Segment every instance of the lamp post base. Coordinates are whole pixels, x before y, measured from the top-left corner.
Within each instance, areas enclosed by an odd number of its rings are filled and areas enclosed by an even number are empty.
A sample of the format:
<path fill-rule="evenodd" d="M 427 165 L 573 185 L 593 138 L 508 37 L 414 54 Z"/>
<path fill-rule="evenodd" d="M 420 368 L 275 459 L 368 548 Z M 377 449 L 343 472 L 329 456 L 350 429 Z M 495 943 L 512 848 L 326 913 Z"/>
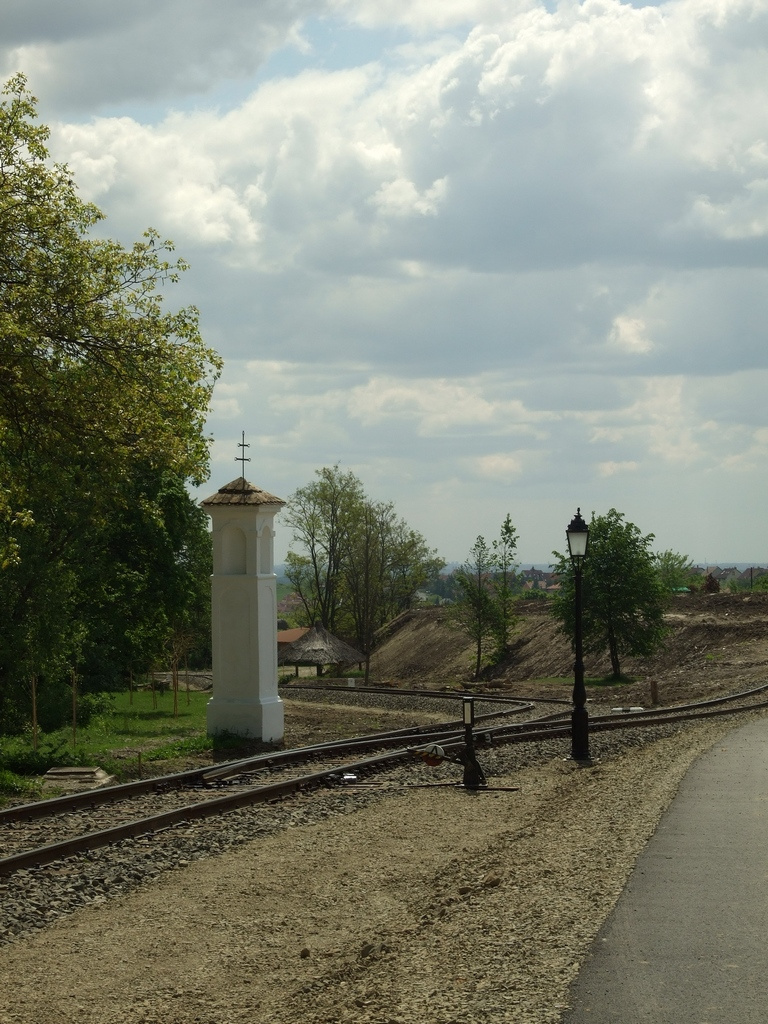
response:
<path fill-rule="evenodd" d="M 576 707 L 572 710 L 572 758 L 577 761 L 591 762 L 589 747 L 588 714 L 586 707 Z"/>
<path fill-rule="evenodd" d="M 571 756 L 563 759 L 565 763 L 572 764 L 580 768 L 586 768 L 593 767 L 600 763 L 600 759 L 593 759 L 592 757 L 586 758 L 575 758 Z"/>

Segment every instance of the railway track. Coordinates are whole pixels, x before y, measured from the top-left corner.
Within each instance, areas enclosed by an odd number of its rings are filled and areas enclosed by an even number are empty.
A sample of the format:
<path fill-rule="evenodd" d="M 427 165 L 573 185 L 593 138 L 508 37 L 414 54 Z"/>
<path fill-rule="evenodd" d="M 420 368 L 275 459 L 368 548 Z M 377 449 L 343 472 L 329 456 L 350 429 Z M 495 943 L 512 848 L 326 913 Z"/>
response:
<path fill-rule="evenodd" d="M 121 841 L 256 804 L 279 800 L 320 785 L 336 785 L 345 773 L 371 773 L 412 758 L 412 749 L 430 743 L 443 743 L 449 748 L 460 744 L 463 733 L 463 721 L 453 720 L 441 724 L 406 728 L 285 751 L 276 751 L 232 762 L 41 801 L 0 810 L 0 876 L 94 850 Z M 532 703 L 511 698 L 477 717 L 479 722 L 488 723 L 530 711 Z"/>
<path fill-rule="evenodd" d="M 343 785 L 344 775 L 369 777 L 413 761 L 416 750 L 438 743 L 449 755 L 463 747 L 465 739 L 463 720 L 452 720 L 441 724 L 407 728 L 293 750 L 275 752 L 224 764 L 0 810 L 0 876 L 53 864 L 73 856 L 88 856 L 95 850 L 255 805 L 273 804 L 300 792 Z M 562 740 L 565 748 L 570 731 L 570 702 L 537 702 L 506 695 L 473 698 L 481 712 L 475 716 L 474 740 L 481 752 L 483 747 Z M 590 720 L 591 733 L 666 725 L 718 715 L 735 714 L 768 707 L 768 685 L 705 702 L 660 709 L 593 715 Z M 355 688 L 357 693 L 394 695 L 392 690 Z M 540 714 L 542 703 L 555 704 L 557 709 Z M 525 721 L 510 723 L 510 717 L 528 715 Z M 425 690 L 410 692 L 424 699 Z"/>

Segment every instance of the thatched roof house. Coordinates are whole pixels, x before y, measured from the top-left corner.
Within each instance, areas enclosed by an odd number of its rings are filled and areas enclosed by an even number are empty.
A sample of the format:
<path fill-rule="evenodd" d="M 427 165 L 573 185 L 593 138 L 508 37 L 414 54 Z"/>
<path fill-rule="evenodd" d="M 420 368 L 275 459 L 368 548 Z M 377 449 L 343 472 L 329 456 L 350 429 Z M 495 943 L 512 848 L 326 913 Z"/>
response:
<path fill-rule="evenodd" d="M 316 665 L 319 673 L 323 665 L 345 665 L 359 663 L 365 660 L 364 655 L 326 630 L 319 622 L 290 643 L 278 645 L 278 663 L 282 665 L 295 665 L 297 670 L 299 665 Z"/>

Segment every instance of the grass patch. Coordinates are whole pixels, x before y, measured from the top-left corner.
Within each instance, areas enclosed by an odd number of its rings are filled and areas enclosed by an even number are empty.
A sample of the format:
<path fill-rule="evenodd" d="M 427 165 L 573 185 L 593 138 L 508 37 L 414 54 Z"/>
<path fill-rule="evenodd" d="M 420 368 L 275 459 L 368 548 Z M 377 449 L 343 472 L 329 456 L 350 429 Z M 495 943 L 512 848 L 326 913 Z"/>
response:
<path fill-rule="evenodd" d="M 638 681 L 636 678 L 622 674 L 618 679 L 611 675 L 600 678 L 594 678 L 585 680 L 585 686 L 602 687 L 613 686 L 630 685 Z"/>
<path fill-rule="evenodd" d="M 600 677 L 585 677 L 585 687 L 605 687 L 621 685 L 629 685 L 637 681 L 634 677 L 622 675 L 618 680 L 611 675 Z M 565 687 L 573 687 L 574 683 L 573 675 L 566 677 L 541 677 L 528 681 L 534 684 L 561 685 Z"/>
<path fill-rule="evenodd" d="M 0 750 L 0 795 L 17 796 L 15 789 L 25 777 L 42 775 L 50 768 L 59 766 L 98 765 L 121 780 L 137 776 L 140 754 L 142 763 L 172 760 L 213 749 L 213 739 L 206 734 L 206 706 L 211 693 L 194 691 L 178 693 L 178 715 L 173 717 L 173 692 L 143 691 L 134 691 L 132 703 L 128 692 L 114 694 L 102 706 L 112 708 L 92 717 L 86 727 L 78 729 L 74 748 L 71 728 L 40 735 L 36 752 L 29 734 L 4 738 Z"/>
<path fill-rule="evenodd" d="M 5 769 L 0 769 L 0 796 L 11 797 L 17 798 L 22 797 L 28 800 L 36 799 L 41 794 L 41 787 L 39 783 L 18 775 L 15 773 Z"/>

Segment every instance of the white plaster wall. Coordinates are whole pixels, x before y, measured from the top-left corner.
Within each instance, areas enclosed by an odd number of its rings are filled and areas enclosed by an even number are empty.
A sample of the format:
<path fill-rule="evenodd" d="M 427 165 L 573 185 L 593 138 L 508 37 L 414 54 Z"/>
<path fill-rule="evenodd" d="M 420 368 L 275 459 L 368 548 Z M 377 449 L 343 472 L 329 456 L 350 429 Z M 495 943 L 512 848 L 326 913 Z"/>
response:
<path fill-rule="evenodd" d="M 278 695 L 276 580 L 273 557 L 274 541 L 273 521 L 277 506 L 216 506 L 206 508 L 211 517 L 213 554 L 212 603 L 213 691 L 207 710 L 208 734 L 227 732 L 276 742 L 282 739 L 284 733 L 283 704 Z"/>

